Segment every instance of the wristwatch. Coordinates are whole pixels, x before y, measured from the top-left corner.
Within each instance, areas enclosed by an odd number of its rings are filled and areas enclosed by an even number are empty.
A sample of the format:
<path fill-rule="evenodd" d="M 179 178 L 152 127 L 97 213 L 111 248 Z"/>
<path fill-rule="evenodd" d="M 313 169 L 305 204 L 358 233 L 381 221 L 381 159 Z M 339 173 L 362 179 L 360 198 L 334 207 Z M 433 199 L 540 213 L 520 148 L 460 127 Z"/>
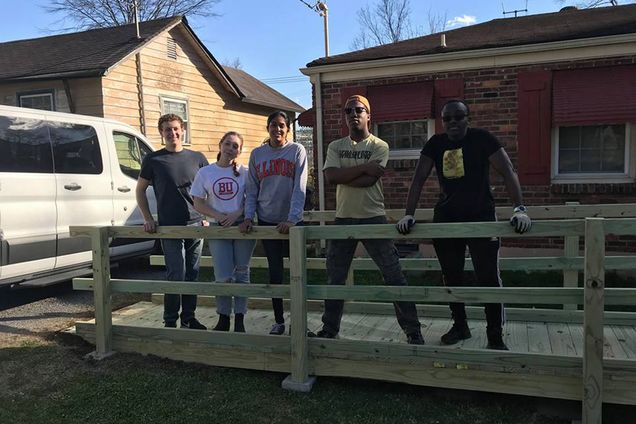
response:
<path fill-rule="evenodd" d="M 519 205 L 513 209 L 513 213 L 521 212 L 522 213 L 527 213 L 527 208 L 523 205 Z"/>

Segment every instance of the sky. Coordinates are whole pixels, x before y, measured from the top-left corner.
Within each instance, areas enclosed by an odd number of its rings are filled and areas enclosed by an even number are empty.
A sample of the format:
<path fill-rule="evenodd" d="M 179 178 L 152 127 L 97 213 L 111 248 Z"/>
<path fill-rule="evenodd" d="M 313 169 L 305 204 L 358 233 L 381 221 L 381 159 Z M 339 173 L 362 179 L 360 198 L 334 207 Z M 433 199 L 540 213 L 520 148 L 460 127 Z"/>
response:
<path fill-rule="evenodd" d="M 325 56 L 324 19 L 300 0 L 279 0 L 275 2 L 260 0 L 222 0 L 214 9 L 222 16 L 211 18 L 188 17 L 188 22 L 195 32 L 215 58 L 223 64 L 230 64 L 238 57 L 243 70 L 274 88 L 305 108 L 311 107 L 311 86 L 308 78 L 299 71 L 310 61 Z M 508 11 L 528 9 L 518 15 L 546 13 L 557 11 L 565 5 L 575 4 L 577 1 L 539 0 L 456 0 L 452 2 L 421 0 L 411 0 L 411 20 L 416 27 L 427 27 L 428 15 L 446 16 L 446 30 L 503 17 L 502 8 Z M 60 16 L 49 14 L 43 8 L 49 0 L 0 0 L 0 3 L 9 3 L 8 13 L 0 27 L 0 42 L 42 37 L 51 35 L 51 30 L 59 27 Z M 329 45 L 330 55 L 345 53 L 352 50 L 352 42 L 359 32 L 357 11 L 368 4 L 373 6 L 376 0 L 324 0 L 328 7 Z M 312 6 L 316 0 L 305 0 Z"/>

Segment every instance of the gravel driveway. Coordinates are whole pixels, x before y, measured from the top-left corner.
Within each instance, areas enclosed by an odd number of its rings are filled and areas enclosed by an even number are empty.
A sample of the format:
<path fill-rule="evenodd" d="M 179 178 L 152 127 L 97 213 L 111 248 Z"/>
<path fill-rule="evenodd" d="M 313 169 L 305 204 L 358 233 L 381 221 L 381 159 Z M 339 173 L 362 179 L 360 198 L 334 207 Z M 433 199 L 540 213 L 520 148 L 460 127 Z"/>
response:
<path fill-rule="evenodd" d="M 77 319 L 94 317 L 93 294 L 89 291 L 73 291 L 72 283 L 68 281 L 54 286 L 39 288 L 23 288 L 13 289 L 3 293 L 2 306 L 8 309 L 0 310 L 0 346 L 15 345 L 18 340 L 32 337 L 49 338 L 52 333 L 72 326 Z M 111 271 L 111 277 L 119 278 L 164 279 L 164 271 L 162 267 L 151 267 L 148 262 L 148 258 L 139 258 L 123 261 Z M 135 302 L 150 299 L 150 294 L 138 294 L 118 293 L 113 295 L 113 309 L 117 309 Z"/>

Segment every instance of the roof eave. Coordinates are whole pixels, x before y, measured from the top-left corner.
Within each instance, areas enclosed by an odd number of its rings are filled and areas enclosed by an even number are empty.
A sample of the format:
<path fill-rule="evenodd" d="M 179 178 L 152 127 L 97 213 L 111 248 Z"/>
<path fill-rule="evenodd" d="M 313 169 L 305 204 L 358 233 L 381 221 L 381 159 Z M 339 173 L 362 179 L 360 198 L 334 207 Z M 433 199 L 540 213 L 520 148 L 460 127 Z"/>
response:
<path fill-rule="evenodd" d="M 248 97 L 242 97 L 242 102 L 276 109 L 300 113 L 306 110 L 301 106 L 296 104 L 296 106 L 275 104 L 270 102 L 252 99 Z"/>
<path fill-rule="evenodd" d="M 62 79 L 86 78 L 95 77 L 100 77 L 105 75 L 105 69 L 96 69 L 94 70 L 82 70 L 36 75 L 21 76 L 17 77 L 0 78 L 0 82 L 4 83 L 9 82 L 36 81 L 44 81 Z"/>
<path fill-rule="evenodd" d="M 636 41 L 636 33 L 568 40 L 534 44 L 517 45 L 493 48 L 464 50 L 445 53 L 439 53 L 359 61 L 322 65 L 300 68 L 300 70 L 304 75 L 311 76 L 318 74 L 343 71 L 349 71 L 392 66 L 401 66 L 414 64 L 453 61 L 485 57 L 504 56 L 514 54 L 532 53 L 557 50 L 629 43 Z"/>

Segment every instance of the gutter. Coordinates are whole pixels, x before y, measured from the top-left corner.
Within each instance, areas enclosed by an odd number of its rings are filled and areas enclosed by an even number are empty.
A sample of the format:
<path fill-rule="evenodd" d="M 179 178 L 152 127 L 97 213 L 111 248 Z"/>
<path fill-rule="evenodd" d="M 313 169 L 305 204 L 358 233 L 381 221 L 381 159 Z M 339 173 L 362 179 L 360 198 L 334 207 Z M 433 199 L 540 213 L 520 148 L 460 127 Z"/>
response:
<path fill-rule="evenodd" d="M 425 65 L 437 64 L 436 68 L 440 71 L 445 69 L 444 62 L 461 61 L 464 65 L 464 69 L 467 69 L 465 61 L 473 59 L 486 59 L 490 62 L 490 66 L 509 66 L 514 64 L 509 62 L 498 63 L 497 58 L 502 58 L 506 56 L 548 52 L 554 52 L 558 50 L 568 50 L 599 47 L 608 48 L 609 46 L 618 47 L 625 44 L 636 43 L 636 33 L 618 35 L 534 44 L 482 49 L 465 50 L 453 52 L 407 56 L 403 57 L 342 63 L 327 65 L 317 65 L 299 69 L 304 74 L 309 76 L 313 75 L 348 71 L 371 70 L 390 67 L 402 67 L 412 65 Z M 626 45 L 626 51 L 613 53 L 614 56 L 622 54 L 634 54 L 635 50 Z M 563 61 L 569 58 L 562 53 L 556 56 L 553 61 Z M 605 57 L 610 56 L 609 52 L 598 57 Z M 483 67 L 485 62 L 479 62 L 479 67 Z M 519 63 L 535 63 L 530 60 Z"/>

